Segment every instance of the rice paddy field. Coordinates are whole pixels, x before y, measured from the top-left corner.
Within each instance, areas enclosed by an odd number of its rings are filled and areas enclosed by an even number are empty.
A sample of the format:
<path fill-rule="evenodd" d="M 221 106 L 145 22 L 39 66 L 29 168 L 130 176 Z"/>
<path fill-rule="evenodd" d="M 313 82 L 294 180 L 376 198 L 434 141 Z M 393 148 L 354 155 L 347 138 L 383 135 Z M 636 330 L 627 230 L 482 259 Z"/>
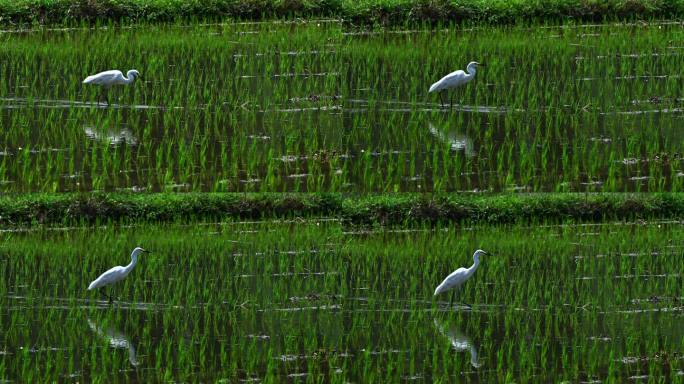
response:
<path fill-rule="evenodd" d="M 24 382 L 239 382 L 243 381 L 284 382 L 684 382 L 684 341 L 681 257 L 684 244 L 684 227 L 681 222 L 660 222 L 543 226 L 427 227 L 414 230 L 375 230 L 350 227 L 333 220 L 302 220 L 290 222 L 233 222 L 135 227 L 80 227 L 3 233 L 0 253 L 0 380 Z M 144 255 L 130 277 L 109 291 L 119 299 L 111 305 L 86 287 L 90 279 L 113 264 L 129 262 L 125 251 L 140 243 L 153 252 Z M 448 307 L 448 296 L 431 297 L 436 284 L 457 265 L 470 264 L 473 249 L 486 246 L 491 255 L 483 257 L 480 269 L 458 294 L 458 301 L 473 305 L 469 311 L 462 303 Z"/>
<path fill-rule="evenodd" d="M 330 20 L 288 22 L 138 25 L 0 31 L 0 191 L 5 212 L 29 212 L 20 218 L 0 216 L 0 383 L 11 382 L 557 382 L 684 382 L 684 222 L 621 214 L 624 221 L 607 223 L 594 192 L 665 192 L 665 196 L 684 191 L 684 78 L 684 24 L 671 22 L 523 27 L 452 28 L 446 27 L 361 32 Z M 136 199 L 133 206 L 147 209 L 140 220 L 99 221 L 97 206 L 85 204 L 94 196 L 151 196 L 156 210 Z M 439 96 L 426 93 L 432 82 L 474 60 L 484 63 L 471 83 L 455 92 L 453 105 L 441 106 Z M 543 212 L 542 199 L 517 200 L 514 210 L 504 200 L 523 192 L 585 192 L 585 205 L 575 197 L 558 198 L 548 218 L 497 220 L 496 213 Z M 471 265 L 474 249 L 490 252 L 450 306 L 448 294 L 433 297 L 436 285 L 455 268 Z M 100 100 L 100 89 L 80 83 L 86 76 L 108 69 L 138 69 L 143 79 L 108 91 L 109 104 Z M 149 249 L 128 278 L 110 287 L 88 292 L 89 283 L 112 266 L 126 264 L 135 245 Z M 249 213 L 254 222 L 222 215 L 225 206 L 239 213 L 258 205 L 283 213 L 280 220 Z M 307 204 L 274 197 L 280 192 L 305 192 L 323 202 L 307 215 Z M 485 200 L 467 206 L 455 191 L 495 196 L 497 211 Z M 618 206 L 620 212 L 643 206 L 663 215 L 655 198 Z M 444 217 L 474 214 L 452 224 L 428 217 L 440 207 L 452 209 Z M 101 210 L 127 212 L 114 197 Z M 430 196 L 454 195 L 449 204 L 431 204 Z M 571 199 L 581 212 L 573 217 L 561 208 Z M 401 196 L 427 196 L 415 209 Z M 186 211 L 212 201 L 206 216 Z M 78 192 L 70 203 L 55 197 L 63 192 Z M 390 221 L 354 220 L 350 217 L 390 217 Z M 395 210 L 385 209 L 383 197 L 392 195 Z M 38 225 L 40 211 L 51 225 Z M 173 203 L 185 214 L 173 216 Z M 30 193 L 45 199 L 20 199 Z"/>
<path fill-rule="evenodd" d="M 324 20 L 306 22 L 144 26 L 0 31 L 0 192 L 117 191 L 298 191 L 303 192 L 606 191 L 681 192 L 684 181 L 682 110 L 684 29 L 680 23 L 605 24 L 558 27 L 397 30 L 381 32 L 347 30 L 338 23 Z M 484 63 L 472 83 L 455 92 L 453 108 L 441 108 L 438 96 L 426 93 L 431 83 L 474 60 Z M 87 75 L 109 69 L 138 69 L 144 78 L 133 86 L 113 88 L 109 93 L 111 105 L 97 102 L 98 90 L 80 83 Z"/>

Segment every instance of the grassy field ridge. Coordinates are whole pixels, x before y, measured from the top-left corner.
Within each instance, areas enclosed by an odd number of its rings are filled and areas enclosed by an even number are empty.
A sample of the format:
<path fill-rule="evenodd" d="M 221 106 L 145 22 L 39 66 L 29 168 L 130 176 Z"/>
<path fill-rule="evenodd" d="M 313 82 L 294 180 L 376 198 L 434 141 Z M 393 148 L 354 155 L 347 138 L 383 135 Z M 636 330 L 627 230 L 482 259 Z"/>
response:
<path fill-rule="evenodd" d="M 684 193 L 634 194 L 583 194 L 555 193 L 551 194 L 477 195 L 446 194 L 440 195 L 402 194 L 374 195 L 306 194 L 181 193 L 136 194 L 130 193 L 110 193 L 68 194 L 41 194 L 7 195 L 0 198 L 0 223 L 5 225 L 119 221 L 130 222 L 151 222 L 238 219 L 296 218 L 330 217 L 361 224 L 403 225 L 428 222 L 475 222 L 492 223 L 588 221 L 648 219 L 681 219 L 684 215 Z"/>

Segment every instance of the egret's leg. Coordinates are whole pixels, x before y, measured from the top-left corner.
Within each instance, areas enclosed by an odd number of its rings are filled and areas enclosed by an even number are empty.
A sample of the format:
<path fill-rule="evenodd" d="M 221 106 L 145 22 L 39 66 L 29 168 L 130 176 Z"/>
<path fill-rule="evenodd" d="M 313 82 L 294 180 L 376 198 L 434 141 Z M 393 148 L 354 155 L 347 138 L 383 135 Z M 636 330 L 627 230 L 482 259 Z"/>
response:
<path fill-rule="evenodd" d="M 450 97 L 450 109 L 453 109 L 453 97 L 454 93 L 452 90 Z"/>
<path fill-rule="evenodd" d="M 107 105 L 109 105 L 109 101 L 107 89 L 103 87 L 100 91 L 98 98 L 98 107 L 102 98 L 102 101 L 106 102 Z"/>
<path fill-rule="evenodd" d="M 439 91 L 441 92 L 437 92 L 439 93 L 440 101 L 440 105 L 443 109 L 444 108 L 443 91 Z"/>
<path fill-rule="evenodd" d="M 450 297 L 449 307 L 452 307 L 455 296 L 455 290 L 452 290 Z"/>
<path fill-rule="evenodd" d="M 108 301 L 110 305 L 113 301 L 112 297 L 109 295 L 103 290 L 100 291 L 103 296 L 108 300 Z"/>

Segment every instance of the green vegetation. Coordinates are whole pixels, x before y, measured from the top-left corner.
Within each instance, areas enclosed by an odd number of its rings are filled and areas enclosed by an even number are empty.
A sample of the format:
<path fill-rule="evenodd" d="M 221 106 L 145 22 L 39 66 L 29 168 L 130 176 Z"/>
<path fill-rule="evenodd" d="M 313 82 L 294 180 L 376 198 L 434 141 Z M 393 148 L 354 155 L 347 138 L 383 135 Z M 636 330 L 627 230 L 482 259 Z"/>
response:
<path fill-rule="evenodd" d="M 387 25 L 412 23 L 460 22 L 473 23 L 483 22 L 493 24 L 529 22 L 592 21 L 609 19 L 616 20 L 643 18 L 681 18 L 684 14 L 684 3 L 674 0 L 547 0 L 541 1 L 519 0 L 439 0 L 435 1 L 411 0 L 365 0 L 361 1 L 341 0 L 218 0 L 196 1 L 164 0 L 0 0 L 0 21 L 7 23 L 36 23 L 47 24 L 91 21 L 143 21 L 150 22 L 186 20 L 220 20 L 226 18 L 249 19 L 253 20 L 300 17 L 337 17 L 354 24 L 378 24 Z"/>
<path fill-rule="evenodd" d="M 422 228 L 412 231 L 347 231 L 339 222 L 277 222 L 243 223 L 230 221 L 214 225 L 176 225 L 62 229 L 2 234 L 0 260 L 0 379 L 33 382 L 171 381 L 234 382 L 252 378 L 267 382 L 400 382 L 412 377 L 431 382 L 450 382 L 467 379 L 484 382 L 582 381 L 627 382 L 636 375 L 649 382 L 682 383 L 684 330 L 682 323 L 681 258 L 684 247 L 684 229 L 681 224 L 662 224 L 529 227 L 523 226 L 454 228 L 450 227 Z M 459 293 L 458 299 L 473 305 L 473 311 L 447 309 L 448 297 L 432 298 L 433 289 L 449 271 L 472 262 L 472 251 L 481 246 L 492 253 Z M 154 251 L 144 256 L 130 276 L 111 291 L 120 301 L 109 308 L 96 292 L 85 291 L 90 280 L 113 265 L 128 263 L 128 253 L 137 244 Z"/>
<path fill-rule="evenodd" d="M 353 196 L 338 194 L 303 194 L 173 193 L 151 194 L 96 193 L 92 194 L 31 194 L 0 197 L 0 223 L 7 225 L 30 224 L 67 224 L 117 221 L 132 222 L 209 221 L 229 219 L 308 218 L 336 218 L 345 222 L 361 224 L 412 225 L 428 222 L 490 223 L 592 221 L 647 219 L 681 219 L 684 215 L 684 194 L 566 194 L 470 195 L 447 194 L 442 195 L 400 194 Z"/>
<path fill-rule="evenodd" d="M 577 382 L 684 382 L 682 272 L 684 199 L 683 50 L 684 28 L 669 22 L 585 26 L 359 31 L 335 21 L 213 24 L 186 21 L 208 18 L 202 11 L 223 2 L 44 1 L 40 3 L 0 1 L 3 22 L 75 22 L 79 28 L 12 30 L 0 33 L 0 353 L 0 382 L 242 382 Z M 353 3 L 358 19 L 340 2 L 309 11 L 319 3 L 251 2 L 243 13 L 229 11 L 244 4 L 234 2 L 210 16 L 267 17 L 289 14 L 343 16 L 350 22 L 393 24 L 407 20 L 458 20 L 467 3 L 383 4 Z M 483 11 L 467 19 L 491 22 L 564 18 L 571 9 L 579 19 L 617 16 L 680 16 L 680 2 L 581 2 L 492 2 L 471 0 Z M 458 295 L 474 308 L 447 307 L 445 297 L 432 298 L 434 287 L 454 268 L 470 264 L 472 252 L 479 247 L 492 253 Z M 110 307 L 85 287 L 110 266 L 128 263 L 127 252 L 139 245 L 151 250 L 127 279 L 111 288 L 118 301 Z M 474 59 L 488 65 L 456 95 L 453 109 L 444 108 L 426 91 L 433 81 Z M 97 89 L 80 84 L 85 76 L 110 68 L 139 70 L 145 80 L 112 90 L 110 106 L 95 104 Z M 117 25 L 122 16 L 142 24 Z M 173 23 L 148 25 L 144 22 L 175 19 Z M 107 20 L 91 28 L 84 20 Z"/>
<path fill-rule="evenodd" d="M 309 192 L 569 192 L 684 192 L 684 139 L 680 116 L 684 106 L 683 56 L 676 42 L 684 39 L 684 29 L 666 24 L 564 28 L 504 28 L 467 31 L 419 31 L 403 33 L 347 34 L 337 24 L 305 25 L 255 24 L 174 26 L 0 34 L 0 144 L 0 192 L 116 191 Z M 426 94 L 431 82 L 474 59 L 487 63 L 471 84 L 456 92 L 454 110 L 441 109 L 437 96 Z M 97 89 L 79 83 L 89 74 L 112 68 L 140 70 L 144 80 L 129 87 L 111 89 L 112 107 L 96 106 Z"/>

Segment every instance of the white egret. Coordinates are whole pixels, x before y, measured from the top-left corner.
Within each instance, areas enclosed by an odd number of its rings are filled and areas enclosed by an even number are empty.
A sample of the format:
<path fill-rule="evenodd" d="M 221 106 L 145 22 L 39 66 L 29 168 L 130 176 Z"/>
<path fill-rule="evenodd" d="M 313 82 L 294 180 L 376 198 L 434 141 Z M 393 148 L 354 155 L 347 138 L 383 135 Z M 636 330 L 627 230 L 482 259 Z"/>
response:
<path fill-rule="evenodd" d="M 487 254 L 487 252 L 477 249 L 473 255 L 474 264 L 469 268 L 459 268 L 446 277 L 442 282 L 435 290 L 434 295 L 437 295 L 448 290 L 452 290 L 452 293 L 450 301 L 450 308 L 452 304 L 455 294 L 455 290 L 464 284 L 475 272 L 479 265 L 479 256 Z"/>
<path fill-rule="evenodd" d="M 90 290 L 113 284 L 125 278 L 130 273 L 137 263 L 139 253 L 148 253 L 150 252 L 140 247 L 136 247 L 131 254 L 131 262 L 126 267 L 120 266 L 116 266 L 108 270 L 102 274 L 95 280 L 91 282 L 87 289 Z M 112 303 L 112 297 L 105 294 L 109 299 Z"/>
<path fill-rule="evenodd" d="M 141 77 L 140 73 L 134 69 L 127 71 L 126 78 L 120 70 L 110 70 L 101 72 L 87 77 L 83 80 L 82 84 L 93 84 L 101 86 L 105 93 L 112 85 L 122 84 L 126 85 L 134 82 L 137 77 Z M 107 98 L 107 104 L 109 104 L 108 95 Z M 100 94 L 98 97 L 98 104 L 99 102 Z"/>
<path fill-rule="evenodd" d="M 477 62 L 471 62 L 466 66 L 467 73 L 462 70 L 455 71 L 448 74 L 430 86 L 428 93 L 439 92 L 441 105 L 444 106 L 442 97 L 442 93 L 450 89 L 459 87 L 468 83 L 475 77 L 477 66 L 485 66 Z M 450 98 L 450 106 L 453 107 L 453 92 Z"/>

